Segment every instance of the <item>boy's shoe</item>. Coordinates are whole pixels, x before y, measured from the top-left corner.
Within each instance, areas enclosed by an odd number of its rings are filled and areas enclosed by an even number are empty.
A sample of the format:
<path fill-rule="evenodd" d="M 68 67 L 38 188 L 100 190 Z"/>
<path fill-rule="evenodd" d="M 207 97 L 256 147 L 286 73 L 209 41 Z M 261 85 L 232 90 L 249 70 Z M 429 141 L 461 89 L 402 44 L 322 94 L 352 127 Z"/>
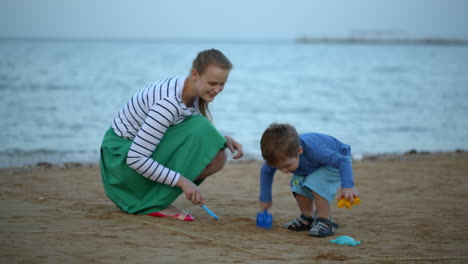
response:
<path fill-rule="evenodd" d="M 339 224 L 338 225 L 335 221 L 334 223 L 331 215 L 329 219 L 330 221 L 333 225 L 335 229 L 338 229 L 340 227 Z M 320 217 L 318 217 L 318 213 L 316 210 L 314 213 L 314 220 Z"/>
<path fill-rule="evenodd" d="M 329 219 L 330 221 L 333 225 L 334 228 L 336 229 L 340 228 L 339 224 L 333 221 L 332 217 L 331 215 Z"/>
<path fill-rule="evenodd" d="M 310 216 L 306 216 L 302 214 L 301 215 L 301 216 L 297 218 L 290 221 L 283 225 L 283 227 L 289 230 L 294 231 L 302 231 L 310 229 L 310 228 L 313 223 L 315 219 L 314 218 Z"/>
<path fill-rule="evenodd" d="M 309 231 L 309 235 L 315 237 L 324 237 L 331 236 L 335 234 L 335 224 L 331 221 L 325 218 L 320 217 L 322 218 L 317 218 L 312 225 Z"/>

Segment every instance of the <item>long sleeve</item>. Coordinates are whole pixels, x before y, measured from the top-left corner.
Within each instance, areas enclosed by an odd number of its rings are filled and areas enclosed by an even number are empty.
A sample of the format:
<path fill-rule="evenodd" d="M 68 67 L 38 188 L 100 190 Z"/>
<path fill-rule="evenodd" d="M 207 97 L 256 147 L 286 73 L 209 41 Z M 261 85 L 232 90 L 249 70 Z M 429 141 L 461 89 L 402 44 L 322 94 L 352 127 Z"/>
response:
<path fill-rule="evenodd" d="M 341 182 L 341 188 L 353 188 L 354 186 L 353 173 L 352 168 L 352 164 L 349 156 L 345 156 L 336 151 L 331 150 L 327 146 L 323 145 L 322 147 L 318 148 L 319 149 L 315 154 L 315 159 L 324 165 L 333 167 L 338 169 L 340 174 Z"/>
<path fill-rule="evenodd" d="M 264 163 L 260 170 L 260 191 L 259 200 L 263 202 L 271 202 L 272 200 L 272 185 L 274 177 L 274 173 L 276 172 L 276 169 L 269 166 L 265 163 Z"/>
<path fill-rule="evenodd" d="M 151 180 L 173 186 L 177 183 L 180 176 L 180 174 L 160 164 L 150 157 L 157 147 L 170 125 L 172 125 L 174 121 L 179 119 L 181 115 L 181 106 L 176 98 L 165 98 L 151 107 L 145 120 L 137 134 L 133 140 L 127 158 L 127 163 L 130 168 L 135 169 L 138 173 Z"/>
<path fill-rule="evenodd" d="M 338 167 L 340 172 L 341 182 L 341 187 L 344 188 L 354 188 L 354 184 L 352 166 L 351 158 L 349 157 L 342 157 L 338 162 Z"/>

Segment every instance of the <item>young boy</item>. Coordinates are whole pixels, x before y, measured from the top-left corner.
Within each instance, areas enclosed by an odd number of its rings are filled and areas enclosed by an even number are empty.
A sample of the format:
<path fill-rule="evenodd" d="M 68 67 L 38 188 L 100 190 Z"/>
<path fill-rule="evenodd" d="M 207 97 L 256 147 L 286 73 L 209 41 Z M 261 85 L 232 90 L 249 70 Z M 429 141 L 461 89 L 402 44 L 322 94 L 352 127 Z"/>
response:
<path fill-rule="evenodd" d="M 284 227 L 293 231 L 309 230 L 309 236 L 324 237 L 333 235 L 338 225 L 331 221 L 330 205 L 336 194 L 337 189 L 341 186 L 339 197 L 343 197 L 352 202 L 360 194 L 354 187 L 351 158 L 351 147 L 343 143 L 331 136 L 317 133 L 308 133 L 299 135 L 294 127 L 288 124 L 281 124 L 273 123 L 264 132 L 260 142 L 262 154 L 265 162 L 260 171 L 260 189 L 259 204 L 261 210 L 270 209 L 272 202 L 272 196 L 271 192 L 274 173 L 279 170 L 285 173 L 293 173 L 291 180 L 291 189 L 301 212 L 301 216 L 285 224 Z"/>

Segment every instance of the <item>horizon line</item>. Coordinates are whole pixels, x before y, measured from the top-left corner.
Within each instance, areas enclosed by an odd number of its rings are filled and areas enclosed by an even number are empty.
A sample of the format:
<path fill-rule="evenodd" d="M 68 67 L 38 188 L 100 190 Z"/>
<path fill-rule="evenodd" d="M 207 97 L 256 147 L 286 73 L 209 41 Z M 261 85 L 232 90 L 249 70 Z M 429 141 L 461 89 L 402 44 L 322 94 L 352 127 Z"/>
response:
<path fill-rule="evenodd" d="M 468 45 L 468 38 L 421 37 L 414 38 L 388 37 L 334 37 L 322 36 L 324 37 L 301 36 L 293 38 L 192 38 L 170 37 L 107 37 L 85 36 L 0 36 L 0 41 L 87 41 L 120 41 L 124 42 L 128 41 L 165 42 L 220 42 L 243 43 L 252 43 L 265 42 L 284 43 L 286 42 L 304 44 L 324 43 L 329 44 L 415 44 L 450 45 Z"/>

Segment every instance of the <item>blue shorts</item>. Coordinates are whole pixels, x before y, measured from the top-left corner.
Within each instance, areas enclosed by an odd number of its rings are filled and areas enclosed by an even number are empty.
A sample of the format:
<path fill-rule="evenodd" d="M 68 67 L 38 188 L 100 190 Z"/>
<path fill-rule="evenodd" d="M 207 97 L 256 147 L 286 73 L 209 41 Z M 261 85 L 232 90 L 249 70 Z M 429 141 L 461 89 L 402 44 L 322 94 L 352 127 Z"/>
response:
<path fill-rule="evenodd" d="M 325 167 L 321 167 L 312 173 L 306 176 L 293 175 L 290 183 L 292 192 L 308 197 L 313 200 L 312 190 L 319 195 L 331 203 L 335 197 L 336 193 L 338 189 L 341 185 L 341 181 L 340 174 L 338 169 L 331 167 Z"/>

